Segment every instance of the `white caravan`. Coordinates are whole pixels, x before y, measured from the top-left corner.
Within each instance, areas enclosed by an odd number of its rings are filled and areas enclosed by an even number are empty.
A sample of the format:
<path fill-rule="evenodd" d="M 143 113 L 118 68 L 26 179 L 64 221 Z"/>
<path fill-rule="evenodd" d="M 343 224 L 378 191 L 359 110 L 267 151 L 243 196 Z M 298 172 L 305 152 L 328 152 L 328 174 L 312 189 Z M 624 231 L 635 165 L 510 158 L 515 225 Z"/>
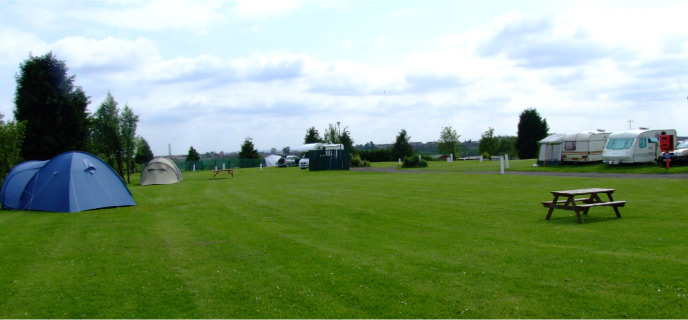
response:
<path fill-rule="evenodd" d="M 676 141 L 676 130 L 672 129 L 656 130 L 649 130 L 645 128 L 630 130 L 612 133 L 608 138 L 607 143 L 603 151 L 603 161 L 609 164 L 632 163 L 652 163 L 660 154 L 659 139 L 662 134 L 673 135 L 673 141 Z"/>
<path fill-rule="evenodd" d="M 562 153 L 562 161 L 565 162 L 584 163 L 602 161 L 602 155 L 607 139 L 612 133 L 599 129 L 596 131 L 581 132 L 573 134 L 569 134 L 564 137 L 564 147 Z"/>
<path fill-rule="evenodd" d="M 309 151 L 314 150 L 344 150 L 343 144 L 333 144 L 313 143 L 310 144 L 305 144 L 296 149 L 298 151 L 303 152 L 301 159 L 298 164 L 300 169 L 305 169 L 309 168 Z"/>

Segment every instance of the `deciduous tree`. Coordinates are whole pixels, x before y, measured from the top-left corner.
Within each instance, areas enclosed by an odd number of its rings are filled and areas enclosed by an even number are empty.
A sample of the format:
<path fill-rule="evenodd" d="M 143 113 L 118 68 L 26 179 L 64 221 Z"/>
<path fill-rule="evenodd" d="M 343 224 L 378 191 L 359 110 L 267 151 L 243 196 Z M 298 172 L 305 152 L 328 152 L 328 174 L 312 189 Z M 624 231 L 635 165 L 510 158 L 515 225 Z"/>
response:
<path fill-rule="evenodd" d="M 443 128 L 440 135 L 440 138 L 437 142 L 437 147 L 439 152 L 445 154 L 451 154 L 456 159 L 456 154 L 460 149 L 461 145 L 459 141 L 460 135 L 450 126 L 448 126 Z"/>
<path fill-rule="evenodd" d="M 348 127 L 345 127 L 339 138 L 340 143 L 343 145 L 344 149 L 349 151 L 350 152 L 353 157 L 357 154 L 356 150 L 354 146 L 354 142 L 350 135 L 350 133 L 348 129 Z"/>
<path fill-rule="evenodd" d="M 106 98 L 94 114 L 93 123 L 93 141 L 92 145 L 93 151 L 111 165 L 118 173 L 124 179 L 124 158 L 123 143 L 120 131 L 120 118 L 117 103 L 109 91 Z"/>
<path fill-rule="evenodd" d="M 153 153 L 147 141 L 142 137 L 138 136 L 136 140 L 136 149 L 135 162 L 139 164 L 143 164 L 147 163 L 154 158 Z"/>
<path fill-rule="evenodd" d="M 135 165 L 134 157 L 136 148 L 136 134 L 135 136 L 139 116 L 135 114 L 131 108 L 126 104 L 120 115 L 120 130 L 119 130 L 122 146 L 123 155 L 127 170 L 127 182 L 130 183 L 130 175 Z"/>
<path fill-rule="evenodd" d="M 5 177 L 15 164 L 16 165 L 20 160 L 20 154 L 21 146 L 24 135 L 24 131 L 25 127 L 23 122 L 18 123 L 14 121 L 4 122 L 3 119 L 4 115 L 0 113 L 0 185 L 2 185 Z"/>
<path fill-rule="evenodd" d="M 489 156 L 496 155 L 499 145 L 497 138 L 494 135 L 494 129 L 489 126 L 489 129 L 481 135 L 481 139 L 479 143 L 479 152 L 482 154 L 486 154 Z"/>

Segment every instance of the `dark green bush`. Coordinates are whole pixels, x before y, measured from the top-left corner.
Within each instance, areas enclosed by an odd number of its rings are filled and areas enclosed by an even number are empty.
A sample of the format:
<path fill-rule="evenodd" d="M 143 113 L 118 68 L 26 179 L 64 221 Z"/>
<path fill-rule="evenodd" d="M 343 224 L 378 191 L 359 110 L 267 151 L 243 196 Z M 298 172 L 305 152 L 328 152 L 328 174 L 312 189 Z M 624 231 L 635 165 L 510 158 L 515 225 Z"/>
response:
<path fill-rule="evenodd" d="M 359 167 L 361 163 L 361 160 L 359 156 L 355 156 L 357 157 L 351 157 L 350 160 L 350 166 L 353 167 Z"/>
<path fill-rule="evenodd" d="M 358 154 L 357 156 L 350 158 L 350 166 L 353 167 L 368 167 L 370 166 L 370 162 L 365 160 L 361 160 L 361 158 Z"/>
<path fill-rule="evenodd" d="M 419 158 L 418 154 L 414 154 L 414 155 L 407 157 L 404 158 L 402 163 L 402 167 L 405 168 L 410 168 L 427 167 L 428 165 L 427 161 Z"/>

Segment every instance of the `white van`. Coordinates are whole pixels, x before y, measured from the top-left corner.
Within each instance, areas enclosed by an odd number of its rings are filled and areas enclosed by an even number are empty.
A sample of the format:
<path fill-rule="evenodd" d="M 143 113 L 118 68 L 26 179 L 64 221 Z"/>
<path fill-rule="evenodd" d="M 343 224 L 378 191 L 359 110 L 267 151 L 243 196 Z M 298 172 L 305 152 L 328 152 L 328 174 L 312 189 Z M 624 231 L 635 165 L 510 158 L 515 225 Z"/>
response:
<path fill-rule="evenodd" d="M 608 138 L 613 133 L 600 129 L 596 131 L 589 131 L 566 135 L 564 138 L 562 156 L 562 161 L 565 162 L 584 163 L 602 161 L 603 159 L 602 154 Z"/>
<path fill-rule="evenodd" d="M 676 130 L 672 129 L 656 130 L 651 130 L 644 128 L 613 133 L 609 136 L 602 155 L 604 162 L 609 164 L 632 163 L 652 163 L 660 155 L 659 140 L 660 135 L 665 134 L 674 136 L 673 141 L 676 141 Z"/>
<path fill-rule="evenodd" d="M 296 150 L 303 152 L 301 159 L 299 162 L 299 168 L 304 169 L 309 168 L 309 151 L 314 150 L 344 150 L 343 144 L 331 144 L 315 143 L 310 144 L 304 144 Z"/>

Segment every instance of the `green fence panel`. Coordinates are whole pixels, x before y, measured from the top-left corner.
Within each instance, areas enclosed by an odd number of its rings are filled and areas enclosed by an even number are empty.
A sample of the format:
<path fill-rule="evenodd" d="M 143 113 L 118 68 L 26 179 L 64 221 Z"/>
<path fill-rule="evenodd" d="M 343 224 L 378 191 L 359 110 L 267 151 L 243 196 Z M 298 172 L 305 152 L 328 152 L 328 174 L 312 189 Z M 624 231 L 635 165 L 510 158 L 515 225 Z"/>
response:
<path fill-rule="evenodd" d="M 347 150 L 311 150 L 309 153 L 309 170 L 313 171 L 336 170 L 349 170 L 350 160 L 350 152 Z"/>
<path fill-rule="evenodd" d="M 246 168 L 259 167 L 263 163 L 263 159 L 248 159 L 226 158 L 214 158 L 212 159 L 202 159 L 198 161 L 193 161 L 173 160 L 181 171 L 193 171 L 195 166 L 195 170 L 198 171 L 219 169 L 223 169 L 223 163 L 225 169 L 236 168 Z"/>

